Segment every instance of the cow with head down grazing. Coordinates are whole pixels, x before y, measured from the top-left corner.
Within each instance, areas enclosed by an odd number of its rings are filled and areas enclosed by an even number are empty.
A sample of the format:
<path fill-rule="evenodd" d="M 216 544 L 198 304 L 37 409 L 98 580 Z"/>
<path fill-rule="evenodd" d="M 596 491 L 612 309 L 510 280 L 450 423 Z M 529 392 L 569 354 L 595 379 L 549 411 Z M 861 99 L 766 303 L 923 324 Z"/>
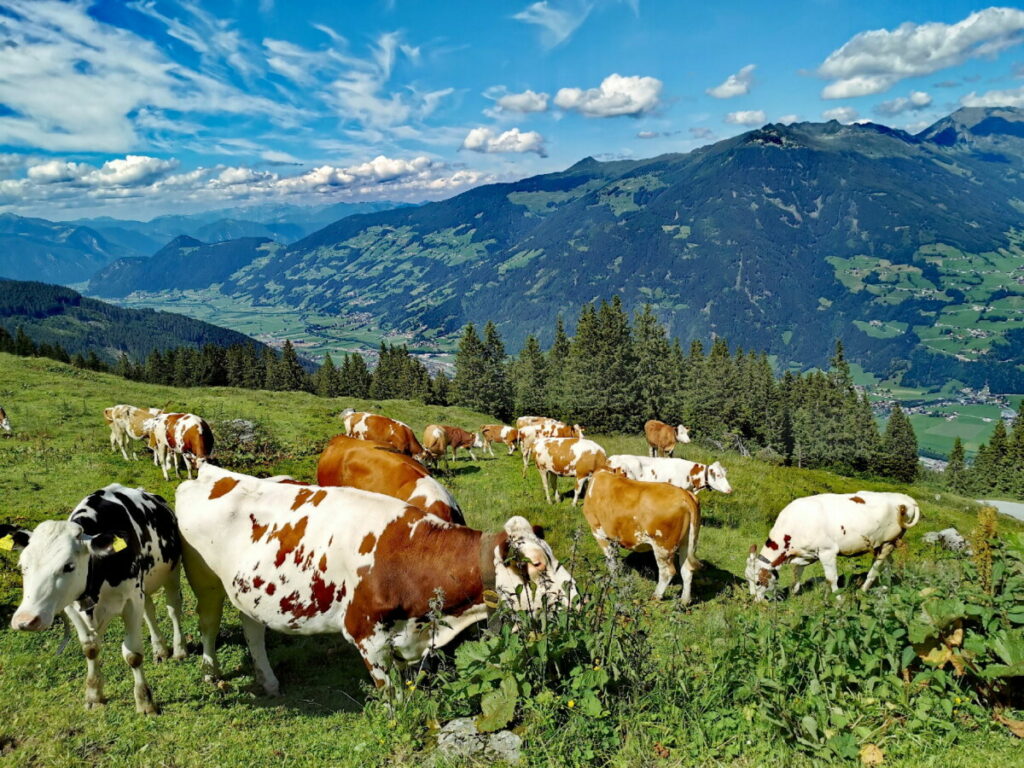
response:
<path fill-rule="evenodd" d="M 165 480 L 169 480 L 168 469 L 173 467 L 176 477 L 180 477 L 178 468 L 179 456 L 185 465 L 190 480 L 193 468 L 197 470 L 211 455 L 214 444 L 214 436 L 208 423 L 197 415 L 185 413 L 162 413 L 144 422 L 143 428 L 149 438 L 149 445 L 153 452 L 154 464 L 161 467 Z"/>
<path fill-rule="evenodd" d="M 66 521 L 43 521 L 33 532 L 0 525 L 0 548 L 21 550 L 19 562 L 23 576 L 23 598 L 11 620 L 11 628 L 21 631 L 41 631 L 50 627 L 58 613 L 62 612 L 77 634 L 87 662 L 86 707 L 93 708 L 105 703 L 99 665 L 100 645 L 109 622 L 119 615 L 123 620 L 125 634 L 121 653 L 133 674 L 136 711 L 153 715 L 157 710 L 142 671 L 143 655 L 141 627 L 144 619 L 149 628 L 154 656 L 158 661 L 168 657 L 168 650 L 158 629 L 151 595 L 164 588 L 173 629 L 173 657 L 184 658 L 185 650 L 180 622 L 182 601 L 179 578 L 181 546 L 174 514 L 162 497 L 112 483 L 82 500 Z"/>
<path fill-rule="evenodd" d="M 537 441 L 544 438 L 569 438 L 573 437 L 580 438 L 584 437 L 584 428 L 578 424 L 570 426 L 560 421 L 552 419 L 545 419 L 540 422 L 528 425 L 519 429 L 519 443 L 523 458 L 524 475 L 531 458 L 534 447 Z"/>
<path fill-rule="evenodd" d="M 484 448 L 493 458 L 494 454 L 492 443 L 500 443 L 507 446 L 509 456 L 515 451 L 519 438 L 519 432 L 517 428 L 501 425 L 495 425 L 481 425 L 479 433 L 483 443 Z"/>
<path fill-rule="evenodd" d="M 125 460 L 129 460 L 128 447 L 132 448 L 131 457 L 134 461 L 139 459 L 133 443 L 145 439 L 148 435 L 145 426 L 145 422 L 163 413 L 162 409 L 152 408 L 140 408 L 125 404 L 120 404 L 103 409 L 104 418 L 111 431 L 110 438 L 111 451 L 116 452 L 119 448 Z"/>
<path fill-rule="evenodd" d="M 350 408 L 343 411 L 341 416 L 347 435 L 351 437 L 389 444 L 397 451 L 422 462 L 426 461 L 428 457 L 412 429 L 407 424 L 391 418 L 367 412 L 358 412 Z"/>
<path fill-rule="evenodd" d="M 175 503 L 183 541 L 185 570 L 196 594 L 205 665 L 217 675 L 215 645 L 225 596 L 241 612 L 243 628 L 259 681 L 270 695 L 278 694 L 279 684 L 265 653 L 265 628 L 293 634 L 340 633 L 356 646 L 377 686 L 389 685 L 388 668 L 392 660 L 401 665 L 420 662 L 431 649 L 445 645 L 467 627 L 488 617 L 495 598 L 522 610 L 568 603 L 576 591 L 572 578 L 524 517 L 511 517 L 497 535 L 445 522 L 394 498 L 346 487 L 301 487 L 248 477 L 205 463 L 196 480 L 180 484 Z"/>
<path fill-rule="evenodd" d="M 873 553 L 875 558 L 862 587 L 865 592 L 876 579 L 882 564 L 908 529 L 917 523 L 920 517 L 920 510 L 916 501 L 907 494 L 863 491 L 852 494 L 822 494 L 796 499 L 780 512 L 761 551 L 752 545 L 748 556 L 745 574 L 751 595 L 760 601 L 777 586 L 778 568 L 785 563 L 792 563 L 795 567 L 793 592 L 799 592 L 803 568 L 820 559 L 827 580 L 833 593 L 838 591 L 837 557 Z"/>
<path fill-rule="evenodd" d="M 12 432 L 10 423 L 6 413 L 1 405 L 0 407 L 0 430 L 3 430 L 8 437 Z"/>
<path fill-rule="evenodd" d="M 654 457 L 671 457 L 677 443 L 685 444 L 690 442 L 689 429 L 682 425 L 673 426 L 657 420 L 651 419 L 646 422 L 644 426 L 645 437 L 649 447 L 649 456 Z"/>

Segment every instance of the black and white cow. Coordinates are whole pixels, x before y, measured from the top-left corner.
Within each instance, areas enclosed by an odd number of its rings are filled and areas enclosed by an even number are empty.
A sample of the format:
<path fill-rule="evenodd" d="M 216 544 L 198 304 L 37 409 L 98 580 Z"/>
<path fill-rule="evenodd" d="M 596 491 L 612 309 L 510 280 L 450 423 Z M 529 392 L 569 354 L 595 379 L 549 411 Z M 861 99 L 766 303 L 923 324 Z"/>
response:
<path fill-rule="evenodd" d="M 37 631 L 48 629 L 61 610 L 78 635 L 87 662 L 86 709 L 90 709 L 104 703 L 98 657 L 104 632 L 111 618 L 122 616 L 125 628 L 122 655 L 133 673 L 136 711 L 153 715 L 157 711 L 142 672 L 143 646 L 141 627 L 144 619 L 149 628 L 155 660 L 167 659 L 168 650 L 158 630 L 151 595 L 163 587 L 173 628 L 173 657 L 183 659 L 185 652 L 181 629 L 181 599 L 180 580 L 181 545 L 175 515 L 163 497 L 113 483 L 83 499 L 66 521 L 42 521 L 34 531 L 10 530 L 0 539 L 2 548 L 22 550 L 19 563 L 23 576 L 23 598 L 10 623 L 14 630 Z"/>

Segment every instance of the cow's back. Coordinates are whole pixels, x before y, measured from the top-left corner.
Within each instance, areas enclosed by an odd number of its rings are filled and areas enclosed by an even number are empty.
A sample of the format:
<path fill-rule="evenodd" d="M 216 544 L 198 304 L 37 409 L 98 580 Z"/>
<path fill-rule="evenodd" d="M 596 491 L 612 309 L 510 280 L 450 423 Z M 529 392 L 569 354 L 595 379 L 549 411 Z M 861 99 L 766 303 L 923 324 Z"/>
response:
<path fill-rule="evenodd" d="M 601 529 L 610 539 L 629 549 L 642 550 L 653 541 L 666 548 L 674 550 L 691 518 L 692 508 L 697 502 L 694 496 L 687 491 L 666 483 L 633 480 L 610 471 L 596 471 L 591 479 L 591 486 L 584 500 L 584 515 L 593 530 Z"/>

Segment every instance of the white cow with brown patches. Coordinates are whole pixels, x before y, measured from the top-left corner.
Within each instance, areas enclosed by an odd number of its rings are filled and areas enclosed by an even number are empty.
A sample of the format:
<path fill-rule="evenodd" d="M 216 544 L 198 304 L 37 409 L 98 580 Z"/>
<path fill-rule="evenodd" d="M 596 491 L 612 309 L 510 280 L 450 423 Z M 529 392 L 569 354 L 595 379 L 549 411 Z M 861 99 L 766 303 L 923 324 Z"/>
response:
<path fill-rule="evenodd" d="M 467 627 L 488 617 L 486 591 L 520 609 L 569 602 L 575 590 L 571 577 L 524 517 L 510 517 L 499 534 L 487 534 L 447 522 L 390 497 L 346 487 L 295 486 L 262 480 L 203 464 L 196 480 L 182 483 L 177 490 L 176 507 L 183 541 L 185 570 L 196 594 L 205 665 L 217 675 L 215 644 L 225 595 L 241 613 L 244 633 L 255 663 L 257 678 L 269 695 L 278 693 L 279 685 L 265 653 L 265 628 L 296 634 L 340 633 L 356 646 L 378 687 L 389 684 L 387 669 L 392 658 L 401 665 L 419 662 L 432 647 L 442 647 Z M 431 601 L 440 590 L 442 623 L 430 625 Z"/>
<path fill-rule="evenodd" d="M 198 471 L 199 466 L 211 455 L 214 444 L 214 436 L 208 423 L 197 415 L 185 413 L 162 413 L 144 422 L 143 428 L 148 435 L 150 447 L 153 451 L 154 463 L 162 468 L 165 480 L 169 480 L 168 469 L 173 467 L 176 477 L 180 477 L 179 470 L 179 456 L 185 465 L 189 479 L 191 480 L 193 467 Z"/>
<path fill-rule="evenodd" d="M 149 435 L 144 424 L 149 420 L 161 414 L 163 410 L 155 408 L 141 408 L 125 404 L 120 404 L 106 408 L 103 412 L 105 420 L 110 429 L 110 445 L 113 452 L 120 450 L 125 460 L 129 460 L 128 450 L 130 446 L 132 460 L 138 460 L 138 455 L 133 443 L 144 439 Z"/>
<path fill-rule="evenodd" d="M 557 476 L 576 478 L 573 501 L 575 507 L 590 476 L 596 471 L 606 466 L 607 458 L 604 449 L 594 441 L 575 437 L 569 438 L 539 438 L 533 448 L 535 462 L 544 488 L 546 500 L 549 504 L 553 503 L 551 495 L 553 490 L 554 502 L 559 499 L 557 487 Z"/>
<path fill-rule="evenodd" d="M 679 488 L 696 493 L 706 488 L 728 494 L 734 492 L 728 480 L 725 468 L 718 462 L 707 465 L 682 459 L 663 457 L 649 457 L 623 454 L 608 457 L 608 468 L 621 475 L 637 481 L 652 482 L 667 482 Z"/>
<path fill-rule="evenodd" d="M 920 518 L 919 506 L 911 496 L 899 493 L 859 491 L 853 494 L 822 494 L 796 499 L 780 512 L 760 553 L 752 545 L 748 558 L 745 574 L 751 595 L 760 601 L 777 586 L 778 568 L 785 563 L 792 563 L 795 567 L 793 592 L 799 592 L 803 568 L 819 559 L 832 592 L 838 591 L 837 556 L 856 556 L 872 552 L 875 558 L 862 587 L 865 592 L 876 579 L 881 566 L 908 528 L 916 524 Z"/>

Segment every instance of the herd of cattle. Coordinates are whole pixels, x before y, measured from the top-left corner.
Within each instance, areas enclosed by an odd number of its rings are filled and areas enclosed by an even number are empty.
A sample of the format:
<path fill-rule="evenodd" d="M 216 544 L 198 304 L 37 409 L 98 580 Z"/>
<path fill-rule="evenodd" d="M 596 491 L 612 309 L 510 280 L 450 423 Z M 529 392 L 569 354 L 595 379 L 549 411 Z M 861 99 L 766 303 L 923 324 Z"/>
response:
<path fill-rule="evenodd" d="M 111 618 L 122 615 L 126 631 L 121 653 L 132 672 L 137 711 L 157 711 L 142 671 L 142 622 L 146 622 L 156 660 L 182 657 L 180 565 L 195 593 L 204 669 L 212 680 L 219 675 L 216 644 L 225 598 L 238 609 L 259 684 L 272 696 L 280 690 L 265 650 L 265 628 L 293 634 L 341 633 L 357 648 L 377 686 L 389 685 L 388 665 L 416 663 L 474 623 L 488 619 L 501 601 L 525 611 L 571 608 L 578 598 L 572 575 L 559 562 L 540 529 L 521 516 L 510 517 L 496 534 L 472 529 L 454 496 L 429 470 L 461 449 L 492 452 L 494 442 L 522 452 L 524 473 L 532 458 L 549 504 L 558 501 L 557 477 L 574 479 L 573 506 L 583 497 L 583 514 L 613 573 L 618 569 L 617 550 L 653 551 L 659 574 L 655 596 L 661 599 L 680 565 L 683 602 L 689 603 L 701 524 L 700 491 L 734 492 L 720 463 L 702 464 L 672 457 L 676 444 L 690 442 L 687 428 L 650 420 L 644 427 L 650 455 L 609 455 L 578 426 L 543 417 L 521 416 L 515 426 L 483 425 L 476 433 L 445 425 L 428 425 L 421 441 L 408 425 L 382 415 L 346 410 L 341 415 L 347 433 L 332 438 L 319 457 L 315 486 L 284 476 L 258 478 L 226 470 L 209 461 L 215 438 L 204 418 L 191 414 L 119 405 L 104 410 L 112 450 L 137 460 L 136 443 L 145 441 L 165 476 L 183 462 L 189 479 L 177 487 L 174 509 L 158 495 L 114 483 L 83 498 L 66 521 L 44 521 L 34 531 L 0 524 L 0 549 L 19 550 L 24 596 L 11 621 L 12 629 L 32 631 L 48 629 L 61 611 L 77 635 L 87 662 L 86 707 L 104 702 L 98 659 L 101 639 Z M 874 552 L 875 558 L 862 589 L 868 589 L 892 547 L 920 517 L 917 503 L 906 494 L 859 492 L 853 495 L 825 494 L 795 500 L 781 511 L 761 551 L 751 546 L 745 573 L 751 595 L 760 601 L 777 585 L 779 566 L 794 563 L 797 591 L 803 567 L 820 559 L 833 592 L 837 590 L 836 557 Z M 174 633 L 170 654 L 157 626 L 153 595 L 163 588 Z M 1 408 L 0 428 L 11 429 Z"/>

